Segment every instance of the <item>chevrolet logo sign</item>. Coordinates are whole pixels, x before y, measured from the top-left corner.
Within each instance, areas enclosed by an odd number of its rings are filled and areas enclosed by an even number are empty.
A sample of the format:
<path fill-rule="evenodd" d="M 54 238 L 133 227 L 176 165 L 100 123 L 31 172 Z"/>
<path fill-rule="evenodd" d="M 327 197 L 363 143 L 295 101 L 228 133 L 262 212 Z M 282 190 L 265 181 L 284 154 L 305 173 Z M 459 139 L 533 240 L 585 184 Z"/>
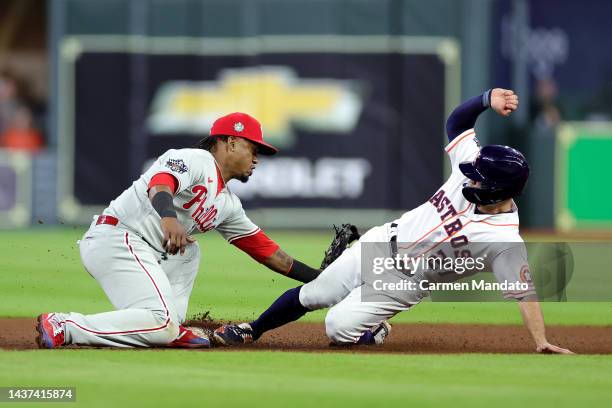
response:
<path fill-rule="evenodd" d="M 154 134 L 181 133 L 203 134 L 208 133 L 215 119 L 230 112 L 241 111 L 251 114 L 261 122 L 266 139 L 275 144 L 286 147 L 293 143 L 292 127 L 312 131 L 324 131 L 345 133 L 353 130 L 361 112 L 363 104 L 357 81 L 329 79 L 299 79 L 293 70 L 287 67 L 263 67 L 227 69 L 220 72 L 219 81 L 170 81 L 161 86 L 154 97 L 150 115 L 147 121 L 148 128 Z"/>

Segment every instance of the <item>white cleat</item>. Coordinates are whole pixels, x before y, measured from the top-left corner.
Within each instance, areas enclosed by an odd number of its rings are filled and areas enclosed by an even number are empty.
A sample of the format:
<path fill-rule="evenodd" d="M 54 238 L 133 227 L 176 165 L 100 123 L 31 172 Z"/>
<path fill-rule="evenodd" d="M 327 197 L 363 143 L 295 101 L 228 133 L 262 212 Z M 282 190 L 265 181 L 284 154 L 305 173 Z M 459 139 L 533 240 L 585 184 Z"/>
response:
<path fill-rule="evenodd" d="M 378 345 L 383 344 L 385 340 L 386 337 L 390 334 L 392 327 L 387 321 L 383 321 L 377 328 L 372 331 L 374 338 L 374 343 Z"/>

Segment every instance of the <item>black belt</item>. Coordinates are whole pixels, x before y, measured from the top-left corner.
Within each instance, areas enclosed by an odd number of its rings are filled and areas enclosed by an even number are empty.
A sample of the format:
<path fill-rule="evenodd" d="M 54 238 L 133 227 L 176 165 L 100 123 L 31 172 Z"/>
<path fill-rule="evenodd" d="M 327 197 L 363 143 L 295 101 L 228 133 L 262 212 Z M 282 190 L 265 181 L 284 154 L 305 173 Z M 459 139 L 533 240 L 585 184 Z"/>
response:
<path fill-rule="evenodd" d="M 391 229 L 395 229 L 395 233 L 392 233 L 392 235 L 390 238 L 391 251 L 392 257 L 394 257 L 398 254 L 397 235 L 397 228 L 398 224 L 396 223 L 391 223 L 390 227 Z"/>
<path fill-rule="evenodd" d="M 392 232 L 392 235 L 389 240 L 390 245 L 391 249 L 391 254 L 392 258 L 394 258 L 398 255 L 397 232 L 397 228 L 398 224 L 396 223 L 392 223 L 391 225 L 390 223 L 390 228 L 395 231 Z M 402 273 L 408 275 L 412 275 L 413 273 L 410 269 L 406 270 L 402 269 L 396 269 L 398 268 L 395 269 Z"/>

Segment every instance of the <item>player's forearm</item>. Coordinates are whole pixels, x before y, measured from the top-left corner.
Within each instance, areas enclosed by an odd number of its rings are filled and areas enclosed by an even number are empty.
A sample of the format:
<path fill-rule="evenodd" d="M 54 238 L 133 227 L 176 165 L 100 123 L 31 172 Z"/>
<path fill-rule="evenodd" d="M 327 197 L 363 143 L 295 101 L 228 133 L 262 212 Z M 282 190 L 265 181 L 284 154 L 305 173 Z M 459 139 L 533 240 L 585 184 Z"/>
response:
<path fill-rule="evenodd" d="M 156 185 L 149 190 L 149 198 L 151 202 L 153 207 L 160 216 L 161 218 L 168 217 L 176 218 L 177 216 L 176 212 L 173 205 L 173 198 L 171 188 L 165 185 Z"/>
<path fill-rule="evenodd" d="M 281 249 L 280 248 L 271 256 L 262 262 L 269 268 L 277 272 L 285 275 L 295 280 L 305 283 L 312 281 L 320 274 L 320 270 L 312 268 L 294 259 Z"/>
<path fill-rule="evenodd" d="M 519 301 L 518 304 L 522 317 L 524 323 L 529 331 L 537 347 L 547 342 L 545 331 L 545 326 L 543 317 L 539 302 L 535 300 L 529 301 Z"/>
<path fill-rule="evenodd" d="M 257 233 L 240 239 L 233 240 L 232 244 L 244 251 L 256 260 L 274 271 L 287 276 L 293 279 L 304 283 L 312 281 L 320 274 L 320 270 L 312 268 L 294 259 L 279 247 L 279 245 L 266 236 L 262 230 Z"/>
<path fill-rule="evenodd" d="M 450 115 L 447 120 L 446 127 L 449 142 L 451 141 L 465 131 L 474 127 L 478 116 L 490 106 L 490 99 L 491 89 L 482 94 L 471 98 L 467 100 L 457 107 Z"/>

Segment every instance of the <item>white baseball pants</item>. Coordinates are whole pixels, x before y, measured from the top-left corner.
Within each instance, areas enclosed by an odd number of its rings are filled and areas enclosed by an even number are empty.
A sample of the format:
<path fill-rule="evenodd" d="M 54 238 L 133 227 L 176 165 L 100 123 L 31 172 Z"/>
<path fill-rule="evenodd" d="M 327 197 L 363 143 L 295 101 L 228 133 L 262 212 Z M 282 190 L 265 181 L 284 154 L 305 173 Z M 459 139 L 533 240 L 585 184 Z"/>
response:
<path fill-rule="evenodd" d="M 389 242 L 390 234 L 387 225 L 371 228 L 363 237 L 349 248 L 314 280 L 304 285 L 300 291 L 300 303 L 305 307 L 311 310 L 315 310 L 330 307 L 325 320 L 326 332 L 331 341 L 338 344 L 345 344 L 356 343 L 365 331 L 373 329 L 383 322 L 400 312 L 409 309 L 414 303 L 401 302 L 389 297 L 387 301 L 362 301 L 361 292 L 363 283 L 361 273 L 361 247 L 363 242 Z"/>
<path fill-rule="evenodd" d="M 199 266 L 200 252 L 197 243 L 189 244 L 184 255 L 168 256 L 168 260 L 162 260 L 160 254 L 154 250 L 139 236 L 119 226 L 92 225 L 80 242 L 80 252 L 83 263 L 88 272 L 98 281 L 116 310 L 111 312 L 87 315 L 76 313 L 61 314 L 65 319 L 64 331 L 66 344 L 73 344 L 98 346 L 141 347 L 165 345 L 175 340 L 179 332 L 179 325 L 185 320 L 189 298 Z"/>

